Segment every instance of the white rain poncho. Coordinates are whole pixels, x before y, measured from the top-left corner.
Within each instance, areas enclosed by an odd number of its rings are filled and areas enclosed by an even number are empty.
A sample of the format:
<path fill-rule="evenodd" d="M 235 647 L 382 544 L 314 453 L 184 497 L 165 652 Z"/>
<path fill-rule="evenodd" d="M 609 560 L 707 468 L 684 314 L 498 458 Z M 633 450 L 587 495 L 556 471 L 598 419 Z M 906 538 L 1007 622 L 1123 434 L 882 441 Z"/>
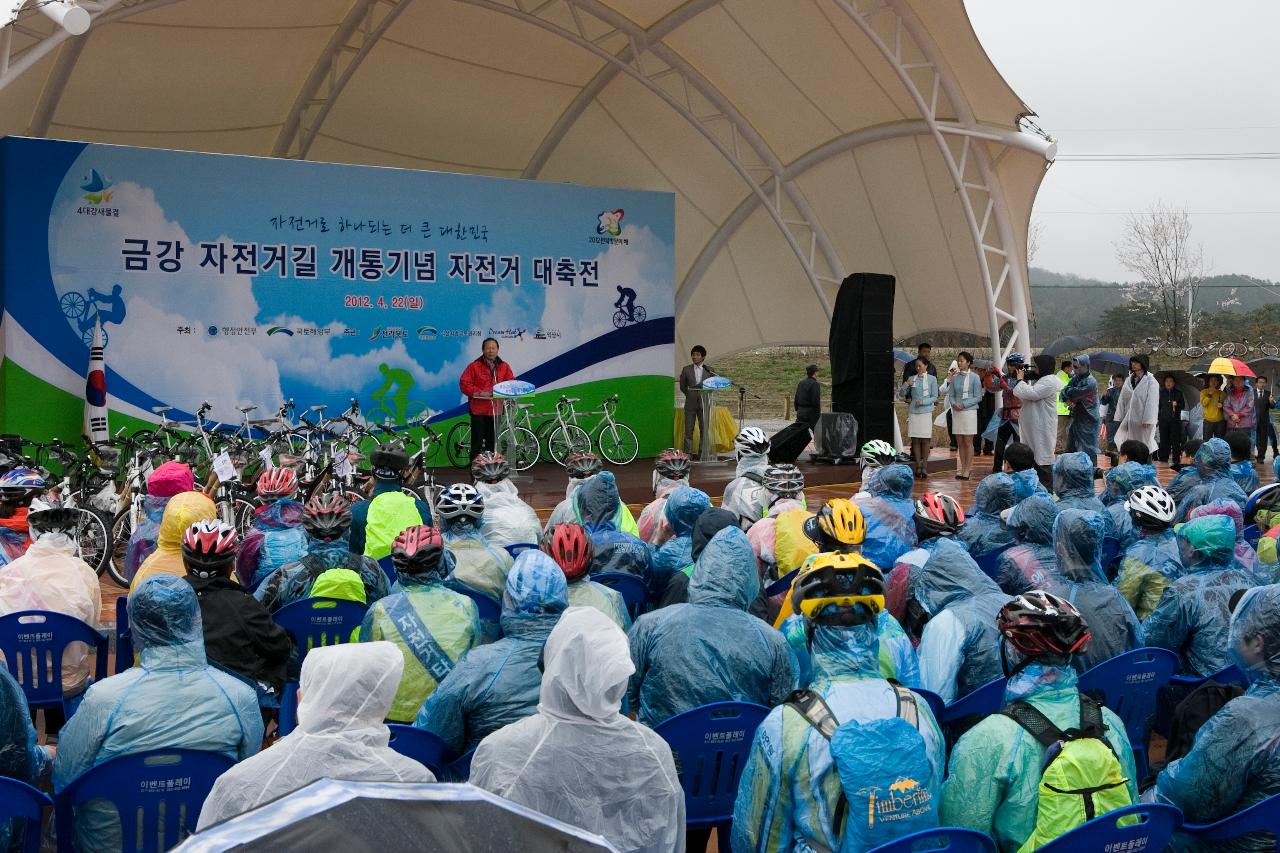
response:
<path fill-rule="evenodd" d="M 350 781 L 435 782 L 434 774 L 424 766 L 389 748 L 389 731 L 383 722 L 395 697 L 404 665 L 400 650 L 388 641 L 323 646 L 309 652 L 303 664 L 299 683 L 298 728 L 265 751 L 240 763 L 220 777 L 202 807 L 198 829 L 230 818 L 324 778 Z"/>
<path fill-rule="evenodd" d="M 97 575 L 75 552 L 75 542 L 69 537 L 60 533 L 48 533 L 39 537 L 26 552 L 0 571 L 0 616 L 24 610 L 42 610 L 69 615 L 96 628 L 100 619 L 101 595 Z M 74 695 L 83 691 L 88 678 L 87 645 L 77 642 L 68 647 L 62 658 L 62 681 L 64 693 Z"/>
<path fill-rule="evenodd" d="M 490 543 L 500 547 L 516 544 L 539 544 L 542 527 L 533 508 L 519 497 L 517 488 L 508 478 L 494 484 L 476 482 L 475 487 L 484 499 L 484 512 L 482 522 L 482 533 Z"/>
<path fill-rule="evenodd" d="M 470 782 L 531 809 L 601 835 L 622 852 L 677 853 L 685 849 L 684 797 L 668 745 L 651 730 L 618 713 L 633 669 L 626 635 L 608 617 L 593 608 L 569 608 L 549 636 L 544 652 L 544 671 L 537 714 L 498 730 L 479 744 L 472 765 Z"/>

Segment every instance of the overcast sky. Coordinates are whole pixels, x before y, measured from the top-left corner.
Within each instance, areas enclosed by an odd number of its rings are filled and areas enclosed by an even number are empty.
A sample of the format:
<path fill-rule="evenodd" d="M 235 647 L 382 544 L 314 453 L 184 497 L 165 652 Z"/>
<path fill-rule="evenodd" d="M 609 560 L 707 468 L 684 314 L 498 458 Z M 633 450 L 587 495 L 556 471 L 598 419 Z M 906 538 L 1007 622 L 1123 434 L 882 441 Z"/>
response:
<path fill-rule="evenodd" d="M 1044 225 L 1035 266 L 1107 279 L 1131 278 L 1115 260 L 1114 249 L 1127 211 L 1144 209 L 1158 199 L 1189 209 L 1210 273 L 1241 273 L 1280 281 L 1280 95 L 1276 41 L 1280 34 L 1279 0 L 1070 0 L 965 0 L 974 28 L 997 68 L 1024 102 L 1039 115 L 1037 122 L 1059 141 L 1059 156 L 1040 189 L 1033 217 Z M 1269 159 L 1096 162 L 1071 161 L 1073 155 L 1155 156 L 1257 153 L 1269 153 Z"/>

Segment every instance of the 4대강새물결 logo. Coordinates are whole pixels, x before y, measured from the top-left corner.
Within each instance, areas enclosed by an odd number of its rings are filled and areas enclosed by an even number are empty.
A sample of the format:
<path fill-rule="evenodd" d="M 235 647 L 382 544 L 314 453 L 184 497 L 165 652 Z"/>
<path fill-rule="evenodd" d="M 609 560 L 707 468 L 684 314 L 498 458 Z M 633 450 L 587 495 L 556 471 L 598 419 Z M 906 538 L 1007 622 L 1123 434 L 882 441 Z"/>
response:
<path fill-rule="evenodd" d="M 623 209 L 619 209 L 602 211 L 599 215 L 596 231 L 597 234 L 615 237 L 621 236 L 622 230 L 621 222 L 625 214 Z"/>

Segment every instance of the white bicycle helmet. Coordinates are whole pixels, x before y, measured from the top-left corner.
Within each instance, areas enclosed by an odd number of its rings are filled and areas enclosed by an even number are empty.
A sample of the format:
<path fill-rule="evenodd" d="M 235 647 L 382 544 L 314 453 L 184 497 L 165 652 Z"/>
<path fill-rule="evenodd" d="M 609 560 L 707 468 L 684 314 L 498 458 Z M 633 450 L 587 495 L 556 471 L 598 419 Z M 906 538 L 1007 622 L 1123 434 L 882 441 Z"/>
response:
<path fill-rule="evenodd" d="M 1171 495 L 1161 487 L 1153 485 L 1147 485 L 1138 488 L 1129 494 L 1124 505 L 1137 525 L 1150 529 L 1163 529 L 1169 527 L 1175 519 L 1176 505 Z"/>
<path fill-rule="evenodd" d="M 437 503 L 437 512 L 442 518 L 452 521 L 459 518 L 479 520 L 482 516 L 484 509 L 484 498 L 472 484 L 458 483 L 452 485 L 442 492 Z"/>
<path fill-rule="evenodd" d="M 861 464 L 865 468 L 880 468 L 894 464 L 897 459 L 897 450 L 887 442 L 882 440 L 873 440 L 865 443 L 861 448 L 860 457 Z"/>
<path fill-rule="evenodd" d="M 734 443 L 735 448 L 739 453 L 759 455 L 767 453 L 770 447 L 769 441 L 763 430 L 757 427 L 746 427 L 739 432 L 735 438 Z"/>

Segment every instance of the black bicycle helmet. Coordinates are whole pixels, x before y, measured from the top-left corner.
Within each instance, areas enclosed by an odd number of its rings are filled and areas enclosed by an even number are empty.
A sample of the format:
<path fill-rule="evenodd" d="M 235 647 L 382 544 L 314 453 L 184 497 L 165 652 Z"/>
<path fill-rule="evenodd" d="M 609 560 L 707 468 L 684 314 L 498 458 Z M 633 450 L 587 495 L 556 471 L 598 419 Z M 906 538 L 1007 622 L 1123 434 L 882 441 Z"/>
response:
<path fill-rule="evenodd" d="M 385 480 L 399 480 L 409 463 L 409 458 L 405 451 L 397 447 L 389 447 L 381 446 L 372 451 L 369 458 L 375 477 Z"/>
<path fill-rule="evenodd" d="M 46 504 L 38 500 L 33 500 L 27 518 L 30 535 L 33 540 L 50 533 L 63 533 L 73 537 L 84 519 L 80 509 L 64 507 L 59 504 Z"/>
<path fill-rule="evenodd" d="M 583 479 L 593 476 L 602 470 L 601 459 L 590 451 L 571 452 L 565 462 L 565 468 L 570 477 L 574 479 Z"/>
<path fill-rule="evenodd" d="M 1006 642 L 1028 659 L 1049 658 L 1064 660 L 1087 649 L 1091 636 L 1087 623 L 1077 609 L 1068 601 L 1050 593 L 1039 590 L 1032 590 L 1013 599 L 1002 608 L 996 618 L 997 629 Z"/>
<path fill-rule="evenodd" d="M 471 462 L 471 472 L 475 481 L 489 484 L 496 484 L 509 477 L 510 473 L 510 467 L 503 455 L 495 451 L 480 452 Z"/>
<path fill-rule="evenodd" d="M 690 455 L 676 448 L 665 448 L 657 457 L 654 464 L 655 470 L 659 475 L 667 479 L 676 480 L 683 479 L 688 476 L 690 467 Z"/>
<path fill-rule="evenodd" d="M 338 540 L 348 532 L 352 522 L 352 514 L 348 503 L 341 495 L 331 492 L 315 496 L 306 503 L 303 525 L 308 536 L 319 541 L 329 542 Z"/>

